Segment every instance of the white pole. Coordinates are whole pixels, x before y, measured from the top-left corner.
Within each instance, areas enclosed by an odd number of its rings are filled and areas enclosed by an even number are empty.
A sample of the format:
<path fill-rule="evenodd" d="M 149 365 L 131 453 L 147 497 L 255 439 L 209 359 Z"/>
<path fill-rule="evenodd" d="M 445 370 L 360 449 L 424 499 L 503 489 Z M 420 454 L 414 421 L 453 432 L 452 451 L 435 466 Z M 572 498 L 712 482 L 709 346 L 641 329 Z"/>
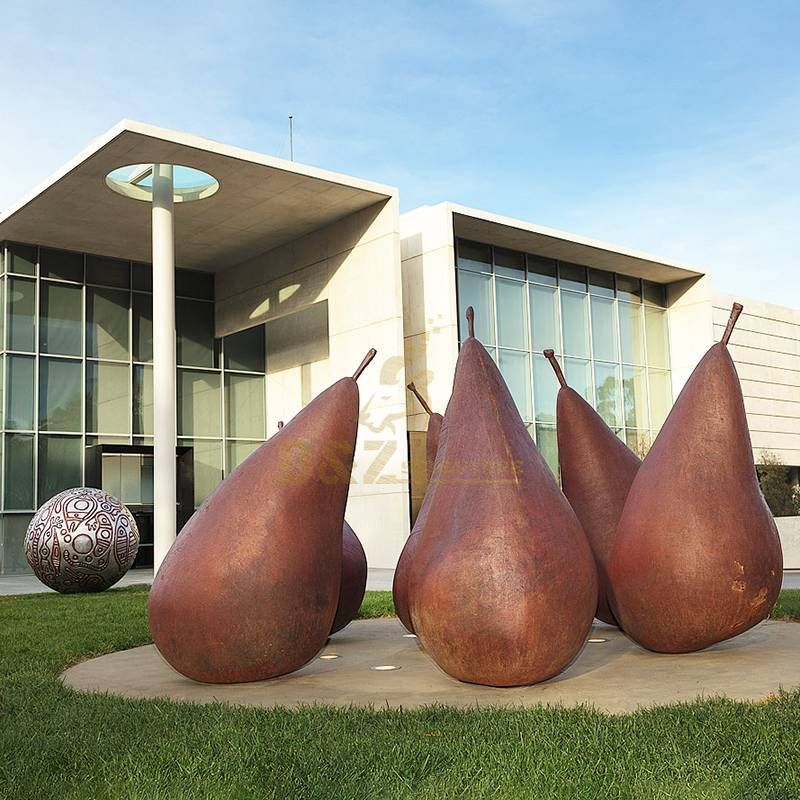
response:
<path fill-rule="evenodd" d="M 175 280 L 173 202 L 173 166 L 155 164 L 153 168 L 152 233 L 153 289 L 153 381 L 154 403 L 154 574 L 158 569 L 176 538 L 176 396 L 175 384 L 176 362 L 175 339 Z"/>

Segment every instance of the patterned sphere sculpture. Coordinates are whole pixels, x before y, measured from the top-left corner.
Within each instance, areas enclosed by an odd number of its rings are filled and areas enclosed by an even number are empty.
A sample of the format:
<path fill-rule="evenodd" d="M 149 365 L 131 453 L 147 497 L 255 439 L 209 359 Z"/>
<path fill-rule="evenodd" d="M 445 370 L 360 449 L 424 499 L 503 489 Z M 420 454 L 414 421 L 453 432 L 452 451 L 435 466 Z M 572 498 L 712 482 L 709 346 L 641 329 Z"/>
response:
<path fill-rule="evenodd" d="M 62 593 L 97 592 L 112 586 L 126 573 L 135 559 L 139 544 L 139 532 L 132 514 L 120 501 L 102 490 L 93 488 L 73 488 L 56 495 L 41 506 L 29 524 L 24 541 L 26 558 L 37 577 L 48 586 Z"/>

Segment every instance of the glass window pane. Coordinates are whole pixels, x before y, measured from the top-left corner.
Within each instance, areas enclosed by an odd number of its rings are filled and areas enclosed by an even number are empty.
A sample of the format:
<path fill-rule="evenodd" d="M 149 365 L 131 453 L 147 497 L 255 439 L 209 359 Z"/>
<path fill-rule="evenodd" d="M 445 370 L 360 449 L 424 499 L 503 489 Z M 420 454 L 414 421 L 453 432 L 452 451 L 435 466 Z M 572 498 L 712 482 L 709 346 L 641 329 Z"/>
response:
<path fill-rule="evenodd" d="M 642 320 L 642 309 L 641 305 L 623 302 L 619 302 L 618 307 L 620 334 L 621 357 L 624 363 L 645 364 L 644 347 L 644 334 Z"/>
<path fill-rule="evenodd" d="M 485 272 L 492 272 L 491 257 L 491 248 L 487 245 L 459 239 L 457 243 L 457 248 L 458 252 L 457 263 L 460 268 L 472 271 Z"/>
<path fill-rule="evenodd" d="M 28 430 L 34 430 L 34 379 L 35 361 L 33 357 L 21 356 L 8 356 L 6 362 L 7 373 L 6 396 L 6 425 L 7 429 Z"/>
<path fill-rule="evenodd" d="M 211 300 L 214 300 L 214 274 L 195 270 L 177 269 L 175 279 L 175 291 L 177 297 L 184 297 Z"/>
<path fill-rule="evenodd" d="M 627 445 L 640 459 L 644 458 L 650 448 L 651 440 L 649 431 L 641 430 L 626 429 L 625 434 L 625 441 Z"/>
<path fill-rule="evenodd" d="M 661 307 L 666 307 L 666 285 L 658 284 L 647 281 L 643 281 L 643 292 L 645 304 L 653 305 Z"/>
<path fill-rule="evenodd" d="M 560 286 L 563 288 L 581 291 L 586 291 L 586 267 L 575 264 L 560 262 L 559 266 Z"/>
<path fill-rule="evenodd" d="M 623 366 L 622 370 L 623 380 L 623 395 L 625 427 L 649 429 L 647 387 L 647 381 L 645 369 L 641 367 Z"/>
<path fill-rule="evenodd" d="M 459 271 L 458 276 L 459 310 L 459 327 L 462 342 L 468 337 L 468 328 L 465 315 L 466 309 L 470 306 L 474 307 L 475 317 L 475 328 L 476 338 L 484 344 L 495 345 L 494 322 L 494 308 L 491 276 Z"/>
<path fill-rule="evenodd" d="M 37 502 L 39 506 L 55 495 L 64 490 L 82 486 L 82 459 L 83 449 L 81 437 L 40 436 L 38 442 L 38 495 Z"/>
<path fill-rule="evenodd" d="M 135 292 L 132 296 L 133 312 L 133 361 L 151 362 L 153 357 L 152 302 L 152 296 Z"/>
<path fill-rule="evenodd" d="M 106 434 L 127 434 L 130 430 L 130 378 L 129 367 L 125 364 L 97 362 L 88 362 L 86 366 L 87 418 L 86 425 L 88 431 Z"/>
<path fill-rule="evenodd" d="M 132 285 L 133 289 L 148 292 L 152 292 L 152 265 L 144 263 L 133 262 L 132 267 Z"/>
<path fill-rule="evenodd" d="M 231 437 L 238 438 L 263 438 L 265 434 L 265 397 L 264 378 L 260 376 L 227 374 L 225 378 L 226 434 Z"/>
<path fill-rule="evenodd" d="M 84 278 L 83 267 L 83 254 L 66 251 L 42 248 L 40 252 L 40 273 L 41 277 L 73 281 L 82 283 Z"/>
<path fill-rule="evenodd" d="M 562 325 L 564 349 L 566 355 L 589 358 L 589 328 L 587 308 L 587 296 L 562 290 L 561 295 Z"/>
<path fill-rule="evenodd" d="M 529 254 L 527 257 L 528 280 L 538 283 L 553 286 L 557 284 L 557 265 L 554 260 Z"/>
<path fill-rule="evenodd" d="M 220 377 L 219 373 L 185 370 L 179 370 L 178 391 L 178 430 L 180 435 L 201 436 L 221 436 L 220 405 Z"/>
<path fill-rule="evenodd" d="M 82 404 L 82 366 L 81 361 L 41 358 L 39 369 L 39 426 L 40 430 L 81 432 Z"/>
<path fill-rule="evenodd" d="M 134 365 L 133 370 L 133 433 L 141 435 L 153 435 L 153 391 L 152 366 L 146 365 Z"/>
<path fill-rule="evenodd" d="M 589 292 L 595 295 L 614 298 L 614 274 L 609 272 L 602 271 L 588 268 Z"/>
<path fill-rule="evenodd" d="M 3 534 L 3 574 L 14 574 L 33 573 L 27 562 L 24 549 L 24 538 L 29 524 L 32 518 L 32 514 L 9 514 L 0 518 Z"/>
<path fill-rule="evenodd" d="M 496 275 L 523 280 L 525 279 L 525 257 L 523 253 L 496 247 L 494 249 L 494 271 Z"/>
<path fill-rule="evenodd" d="M 652 307 L 645 307 L 645 322 L 647 346 L 647 361 L 650 366 L 666 368 L 670 367 L 667 322 L 666 312 Z"/>
<path fill-rule="evenodd" d="M 130 293 L 107 289 L 86 288 L 87 337 L 87 357 L 123 360 L 129 359 L 128 317 Z"/>
<path fill-rule="evenodd" d="M 614 301 L 600 297 L 592 296 L 591 301 L 593 354 L 595 359 L 607 361 L 618 361 L 618 351 L 617 332 L 614 308 Z"/>
<path fill-rule="evenodd" d="M 639 278 L 616 274 L 617 294 L 620 299 L 636 302 L 641 301 L 641 282 Z"/>
<path fill-rule="evenodd" d="M 530 365 L 528 353 L 517 352 L 500 349 L 498 365 L 517 407 L 520 414 L 524 420 L 532 420 Z"/>
<path fill-rule="evenodd" d="M 101 455 L 101 481 L 103 490 L 118 499 L 122 499 L 122 456 L 119 454 L 106 453 Z"/>
<path fill-rule="evenodd" d="M 588 360 L 569 358 L 564 358 L 563 367 L 566 381 L 571 388 L 583 397 L 586 401 L 592 405 L 594 404 L 594 397 L 592 389 L 591 364 Z"/>
<path fill-rule="evenodd" d="M 537 422 L 536 427 L 536 444 L 539 451 L 550 468 L 557 480 L 559 479 L 558 448 L 556 430 L 555 426 L 538 424 Z"/>
<path fill-rule="evenodd" d="M 547 359 L 539 355 L 533 355 L 534 386 L 534 398 L 536 421 L 556 424 L 556 403 L 559 385 L 552 367 Z"/>
<path fill-rule="evenodd" d="M 195 507 L 199 507 L 202 502 L 216 489 L 222 479 L 222 443 L 217 441 L 187 440 L 180 440 L 179 445 L 193 447 L 193 455 Z"/>
<path fill-rule="evenodd" d="M 650 369 L 648 374 L 650 401 L 651 425 L 653 430 L 658 431 L 668 415 L 672 404 L 671 380 L 669 371 L 654 370 Z"/>
<path fill-rule="evenodd" d="M 16 278 L 10 278 L 8 284 L 8 338 L 7 345 L 10 350 L 33 352 L 35 348 L 34 323 L 36 304 L 36 286 L 34 281 Z"/>
<path fill-rule="evenodd" d="M 15 244 L 9 245 L 9 258 L 8 271 L 11 272 L 29 275 L 35 275 L 36 268 L 37 248 L 34 246 Z"/>
<path fill-rule="evenodd" d="M 598 413 L 613 430 L 622 427 L 622 407 L 619 374 L 617 365 L 596 362 L 594 366 L 595 374 L 596 400 L 595 407 Z"/>
<path fill-rule="evenodd" d="M 216 366 L 215 359 L 214 316 L 214 304 L 180 299 L 176 301 L 177 363 L 181 365 L 212 367 Z"/>
<path fill-rule="evenodd" d="M 34 438 L 32 434 L 5 434 L 5 510 L 35 509 L 34 490 L 34 459 L 33 454 Z"/>
<path fill-rule="evenodd" d="M 528 345 L 527 337 L 526 288 L 523 283 L 499 278 L 496 281 L 497 333 L 499 346 L 526 349 Z"/>
<path fill-rule="evenodd" d="M 82 334 L 83 330 L 82 291 L 80 287 L 61 284 L 51 284 L 43 280 L 40 285 L 40 352 L 45 353 L 82 356 Z"/>
<path fill-rule="evenodd" d="M 128 289 L 130 288 L 130 262 L 121 260 L 90 255 L 86 257 L 86 283 Z"/>
<path fill-rule="evenodd" d="M 238 370 L 264 373 L 265 367 L 265 329 L 262 324 L 230 335 L 224 338 L 225 369 Z"/>
<path fill-rule="evenodd" d="M 559 353 L 561 349 L 560 338 L 557 289 L 553 288 L 529 284 L 531 325 L 532 349 L 537 352 L 550 348 Z"/>
<path fill-rule="evenodd" d="M 261 442 L 245 442 L 227 441 L 227 474 L 229 474 L 261 445 Z"/>

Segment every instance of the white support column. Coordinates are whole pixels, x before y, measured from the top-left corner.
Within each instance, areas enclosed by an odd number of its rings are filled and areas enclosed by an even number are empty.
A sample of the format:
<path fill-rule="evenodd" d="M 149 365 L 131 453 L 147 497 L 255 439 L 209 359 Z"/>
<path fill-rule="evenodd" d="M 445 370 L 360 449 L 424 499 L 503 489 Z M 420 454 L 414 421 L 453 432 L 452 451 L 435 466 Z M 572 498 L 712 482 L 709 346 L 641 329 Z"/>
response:
<path fill-rule="evenodd" d="M 153 290 L 153 381 L 154 403 L 154 573 L 158 569 L 176 537 L 176 411 L 175 288 L 173 197 L 173 166 L 156 164 L 153 168 L 152 232 Z"/>

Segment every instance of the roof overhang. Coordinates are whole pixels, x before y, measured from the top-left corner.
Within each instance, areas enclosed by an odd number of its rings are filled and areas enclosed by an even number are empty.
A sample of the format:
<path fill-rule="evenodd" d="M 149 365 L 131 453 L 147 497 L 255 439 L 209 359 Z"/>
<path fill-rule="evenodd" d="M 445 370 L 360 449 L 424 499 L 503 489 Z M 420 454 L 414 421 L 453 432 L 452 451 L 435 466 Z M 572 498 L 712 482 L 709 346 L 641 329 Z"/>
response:
<path fill-rule="evenodd" d="M 394 188 L 257 153 L 188 134 L 163 129 L 125 119 L 109 131 L 91 142 L 87 148 L 11 209 L 0 215 L 0 240 L 19 241 L 146 262 L 151 259 L 151 216 L 149 203 L 137 202 L 113 192 L 104 181 L 110 171 L 129 164 L 163 163 L 183 165 L 207 172 L 219 181 L 219 191 L 207 199 L 175 205 L 176 260 L 179 266 L 216 272 L 270 250 L 398 194 Z"/>
<path fill-rule="evenodd" d="M 453 215 L 454 232 L 456 236 L 569 262 L 579 263 L 602 270 L 613 271 L 665 284 L 689 278 L 701 277 L 704 273 L 689 265 L 659 258 L 649 254 L 570 233 L 454 204 L 447 203 Z"/>

